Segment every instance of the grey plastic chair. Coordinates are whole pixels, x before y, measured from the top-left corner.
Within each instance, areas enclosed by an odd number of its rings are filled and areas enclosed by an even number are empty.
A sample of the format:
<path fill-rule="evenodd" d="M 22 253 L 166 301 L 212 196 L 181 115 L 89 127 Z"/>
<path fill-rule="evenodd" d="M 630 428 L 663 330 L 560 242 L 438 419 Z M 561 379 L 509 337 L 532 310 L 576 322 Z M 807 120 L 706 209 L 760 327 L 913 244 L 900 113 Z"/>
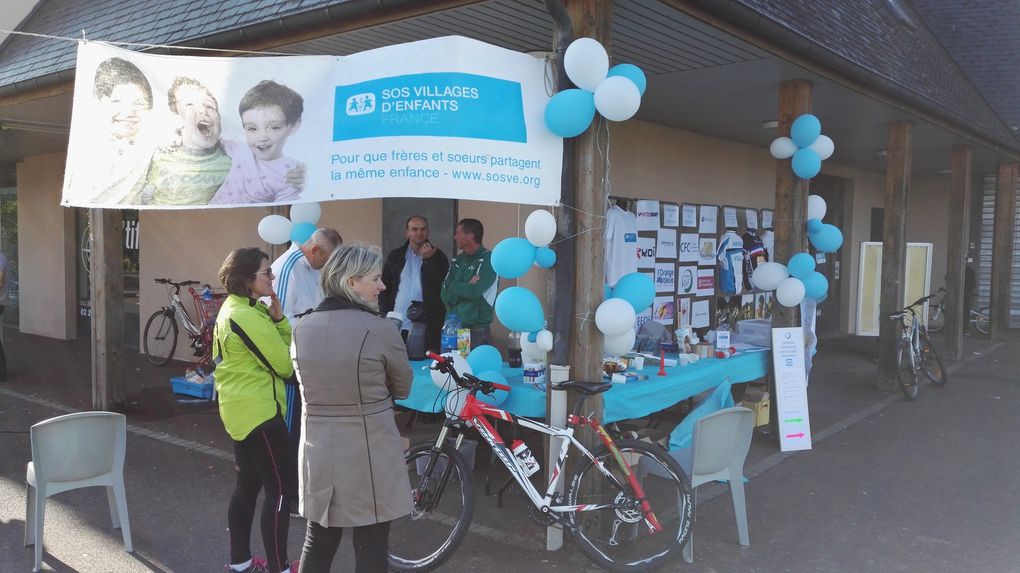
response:
<path fill-rule="evenodd" d="M 694 429 L 690 458 L 685 460 L 682 456 L 675 456 L 690 476 L 694 495 L 695 513 L 697 509 L 697 486 L 717 480 L 728 480 L 736 522 L 739 542 L 742 546 L 749 546 L 749 538 L 743 478 L 743 467 L 750 445 L 754 424 L 754 415 L 752 410 L 742 407 L 732 407 L 717 411 L 698 420 Z M 684 550 L 684 557 L 687 562 L 693 562 L 693 533 Z"/>
<path fill-rule="evenodd" d="M 106 486 L 113 527 L 122 529 L 125 551 L 133 552 L 123 476 L 126 442 L 126 419 L 124 415 L 110 412 L 82 412 L 52 418 L 33 425 L 30 430 L 32 461 L 27 464 L 26 483 L 27 496 L 26 509 L 25 546 L 34 545 L 34 572 L 40 571 L 43 546 L 43 528 L 46 498 L 73 489 L 97 486 Z"/>

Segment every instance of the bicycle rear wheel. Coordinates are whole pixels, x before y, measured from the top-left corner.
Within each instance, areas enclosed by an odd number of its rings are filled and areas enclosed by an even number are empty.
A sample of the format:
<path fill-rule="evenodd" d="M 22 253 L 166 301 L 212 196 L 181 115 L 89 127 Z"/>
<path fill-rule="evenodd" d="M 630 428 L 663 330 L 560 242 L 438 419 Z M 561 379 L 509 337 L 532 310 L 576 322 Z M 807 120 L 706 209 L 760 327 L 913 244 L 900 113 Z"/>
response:
<path fill-rule="evenodd" d="M 973 318 L 975 328 L 981 333 L 985 335 L 989 335 L 990 311 L 990 307 L 982 307 Z"/>
<path fill-rule="evenodd" d="M 897 342 L 896 359 L 896 373 L 897 381 L 902 391 L 908 400 L 913 401 L 918 398 L 920 389 L 918 372 L 914 367 L 911 357 L 912 348 L 909 342 L 901 339 Z"/>
<path fill-rule="evenodd" d="M 945 314 L 942 304 L 936 305 L 929 305 L 927 327 L 928 332 L 937 332 L 943 329 L 945 324 Z"/>
<path fill-rule="evenodd" d="M 656 533 L 651 532 L 642 513 L 638 497 L 608 448 L 602 447 L 594 454 L 624 487 L 622 491 L 602 474 L 590 459 L 582 460 L 572 477 L 566 499 L 566 505 L 596 504 L 617 505 L 594 511 L 576 512 L 568 517 L 573 526 L 573 539 L 584 554 L 599 566 L 614 572 L 651 571 L 665 564 L 681 552 L 690 535 L 693 507 L 689 479 L 678 463 L 663 448 L 637 440 L 618 440 L 616 445 L 636 476 L 662 529 Z"/>
<path fill-rule="evenodd" d="M 178 338 L 178 327 L 174 315 L 163 308 L 156 312 L 147 320 L 143 335 L 143 351 L 148 361 L 154 365 L 159 366 L 165 365 L 172 359 L 176 349 Z"/>
<path fill-rule="evenodd" d="M 929 337 L 925 334 L 920 334 L 920 340 L 921 352 L 920 354 L 921 366 L 927 378 L 936 386 L 944 386 L 948 381 L 948 375 L 946 372 L 942 361 Z"/>
<path fill-rule="evenodd" d="M 414 507 L 411 514 L 391 522 L 389 539 L 389 566 L 392 571 L 405 572 L 421 572 L 433 570 L 447 560 L 457 549 L 467 533 L 471 522 L 475 503 L 472 478 L 466 460 L 449 444 L 438 450 L 434 450 L 434 444 L 424 443 L 411 448 L 405 457 Z"/>

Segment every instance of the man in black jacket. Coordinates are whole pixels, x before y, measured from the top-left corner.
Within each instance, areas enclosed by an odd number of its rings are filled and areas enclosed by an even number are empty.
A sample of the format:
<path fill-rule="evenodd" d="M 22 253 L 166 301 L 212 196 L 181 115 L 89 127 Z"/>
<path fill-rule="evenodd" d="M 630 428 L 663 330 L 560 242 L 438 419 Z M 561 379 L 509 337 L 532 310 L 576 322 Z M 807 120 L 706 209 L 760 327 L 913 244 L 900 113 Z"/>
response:
<path fill-rule="evenodd" d="M 412 215 L 406 222 L 407 242 L 390 252 L 386 259 L 382 273 L 382 279 L 386 287 L 379 297 L 380 310 L 384 313 L 395 310 L 406 317 L 408 308 L 413 301 L 423 301 L 426 326 L 425 348 L 436 352 L 440 351 L 440 334 L 445 317 L 445 307 L 440 298 L 440 290 L 449 268 L 449 260 L 444 253 L 429 242 L 429 229 L 427 219 L 419 215 Z M 405 319 L 402 329 L 405 339 L 411 323 Z"/>

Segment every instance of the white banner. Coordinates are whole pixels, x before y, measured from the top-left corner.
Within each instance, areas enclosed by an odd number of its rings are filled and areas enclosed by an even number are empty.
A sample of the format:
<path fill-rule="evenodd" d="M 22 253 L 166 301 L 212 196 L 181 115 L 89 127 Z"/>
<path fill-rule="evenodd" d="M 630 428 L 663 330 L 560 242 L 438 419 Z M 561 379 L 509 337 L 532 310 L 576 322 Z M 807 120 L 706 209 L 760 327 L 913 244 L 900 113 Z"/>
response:
<path fill-rule="evenodd" d="M 264 205 L 379 197 L 432 197 L 549 205 L 559 202 L 563 142 L 543 124 L 547 100 L 544 60 L 462 37 L 445 37 L 372 50 L 345 57 L 309 56 L 222 58 L 142 54 L 93 42 L 79 44 L 73 112 L 62 202 L 64 206 L 168 209 Z"/>

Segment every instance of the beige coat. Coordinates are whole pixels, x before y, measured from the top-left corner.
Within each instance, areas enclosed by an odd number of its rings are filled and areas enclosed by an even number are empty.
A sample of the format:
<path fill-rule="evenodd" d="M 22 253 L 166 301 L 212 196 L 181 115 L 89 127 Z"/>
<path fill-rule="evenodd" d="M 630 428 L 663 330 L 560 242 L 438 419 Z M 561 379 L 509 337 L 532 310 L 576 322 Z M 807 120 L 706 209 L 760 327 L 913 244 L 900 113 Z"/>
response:
<path fill-rule="evenodd" d="M 303 401 L 301 448 L 299 454 L 299 489 L 301 513 L 306 519 L 327 527 L 353 527 L 391 521 L 411 512 L 410 487 L 401 440 L 394 420 L 393 399 L 407 398 L 413 377 L 402 338 L 391 321 L 362 309 L 343 299 L 328 298 L 311 314 L 299 319 L 294 331 L 292 352 Z"/>

